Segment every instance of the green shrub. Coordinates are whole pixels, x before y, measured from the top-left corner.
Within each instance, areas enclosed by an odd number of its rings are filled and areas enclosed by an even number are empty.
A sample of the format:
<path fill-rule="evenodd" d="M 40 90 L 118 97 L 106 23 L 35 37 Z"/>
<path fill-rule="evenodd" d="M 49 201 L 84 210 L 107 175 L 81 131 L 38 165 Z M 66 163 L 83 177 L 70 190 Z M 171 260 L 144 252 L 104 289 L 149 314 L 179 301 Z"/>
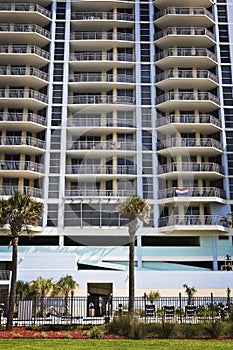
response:
<path fill-rule="evenodd" d="M 117 318 L 114 318 L 112 322 L 108 324 L 107 329 L 108 334 L 113 334 L 126 337 L 132 339 L 142 339 L 144 338 L 146 333 L 145 324 L 141 322 L 136 318 L 132 319 L 131 321 L 129 317 L 121 317 Z"/>
<path fill-rule="evenodd" d="M 195 324 L 186 323 L 179 325 L 179 327 L 178 328 L 180 332 L 180 337 L 186 339 L 192 339 L 196 337 L 204 335 L 203 334 L 203 328 L 201 324 Z"/>
<path fill-rule="evenodd" d="M 87 332 L 83 334 L 87 336 L 91 339 L 100 339 L 103 335 L 103 333 L 102 328 L 101 330 L 99 326 L 95 326 L 88 332 Z"/>
<path fill-rule="evenodd" d="M 217 320 L 218 321 L 212 321 L 208 323 L 203 324 L 203 328 L 206 333 L 206 335 L 210 336 L 210 337 L 215 339 L 222 335 L 223 329 L 223 323 L 221 321 Z"/>

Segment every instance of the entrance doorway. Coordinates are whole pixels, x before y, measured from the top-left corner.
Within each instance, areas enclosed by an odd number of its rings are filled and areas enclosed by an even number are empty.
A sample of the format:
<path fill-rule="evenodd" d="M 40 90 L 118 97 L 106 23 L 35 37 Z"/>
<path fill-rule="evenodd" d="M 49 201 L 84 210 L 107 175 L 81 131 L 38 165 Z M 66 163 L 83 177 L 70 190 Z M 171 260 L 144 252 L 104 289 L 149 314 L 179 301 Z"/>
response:
<path fill-rule="evenodd" d="M 87 309 L 88 315 L 86 316 L 93 317 L 98 317 L 107 316 L 111 315 L 112 311 L 112 296 L 113 284 L 111 283 L 88 283 L 87 286 L 88 297 L 87 300 Z"/>

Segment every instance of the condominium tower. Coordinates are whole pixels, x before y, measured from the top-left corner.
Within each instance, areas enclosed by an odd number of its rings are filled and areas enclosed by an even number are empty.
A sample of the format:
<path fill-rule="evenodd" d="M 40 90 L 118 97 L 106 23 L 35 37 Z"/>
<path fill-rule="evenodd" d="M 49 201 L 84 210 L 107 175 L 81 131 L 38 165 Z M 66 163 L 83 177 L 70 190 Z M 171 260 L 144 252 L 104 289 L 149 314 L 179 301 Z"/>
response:
<path fill-rule="evenodd" d="M 148 200 L 153 209 L 149 224 L 140 224 L 135 243 L 136 289 L 138 294 L 147 289 L 177 289 L 187 282 L 201 289 L 230 287 L 229 276 L 232 269 L 231 258 L 233 250 L 231 229 L 226 219 L 233 202 L 233 116 L 232 93 L 233 31 L 233 0 L 85 0 L 41 0 L 29 1 L 3 0 L 0 7 L 0 195 L 7 198 L 18 190 L 32 195 L 35 199 L 44 203 L 43 221 L 33 237 L 21 236 L 20 240 L 18 270 L 20 279 L 31 280 L 41 276 L 58 278 L 68 273 L 73 275 L 79 284 L 81 294 L 123 294 L 127 292 L 129 239 L 126 218 L 117 211 L 119 201 L 136 194 Z M 0 240 L 0 264 L 2 272 L 2 289 L 9 284 L 9 273 L 3 271 L 10 270 L 11 251 L 8 247 L 10 237 L 3 231 Z"/>

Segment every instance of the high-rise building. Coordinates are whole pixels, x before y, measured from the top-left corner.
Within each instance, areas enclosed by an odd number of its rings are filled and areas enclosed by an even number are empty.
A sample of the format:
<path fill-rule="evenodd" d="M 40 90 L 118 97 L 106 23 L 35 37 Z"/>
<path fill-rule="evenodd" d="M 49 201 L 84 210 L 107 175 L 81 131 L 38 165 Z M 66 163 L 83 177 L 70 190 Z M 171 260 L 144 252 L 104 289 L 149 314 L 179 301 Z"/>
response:
<path fill-rule="evenodd" d="M 148 201 L 154 209 L 149 224 L 139 225 L 135 245 L 136 287 L 139 294 L 145 289 L 177 289 L 187 282 L 201 289 L 227 289 L 232 268 L 233 245 L 231 229 L 226 219 L 233 203 L 233 110 L 232 87 L 233 37 L 233 0 L 85 0 L 39 0 L 31 1 L 3 0 L 0 7 L 0 196 L 8 197 L 18 190 L 31 195 L 44 203 L 44 215 L 40 230 L 33 237 L 21 236 L 20 240 L 18 270 L 20 279 L 31 280 L 40 276 L 57 278 L 71 272 L 80 284 L 80 293 L 113 294 L 125 294 L 127 289 L 129 239 L 126 218 L 117 212 L 118 201 L 137 193 Z M 11 254 L 8 248 L 9 237 L 2 231 L 0 242 L 1 289 L 8 284 Z"/>

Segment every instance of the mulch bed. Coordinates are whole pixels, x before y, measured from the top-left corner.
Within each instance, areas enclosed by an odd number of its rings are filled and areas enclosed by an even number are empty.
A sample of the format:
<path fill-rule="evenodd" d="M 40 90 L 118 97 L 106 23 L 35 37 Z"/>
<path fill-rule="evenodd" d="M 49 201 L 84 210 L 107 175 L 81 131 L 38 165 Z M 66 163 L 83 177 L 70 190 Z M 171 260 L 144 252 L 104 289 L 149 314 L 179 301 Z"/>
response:
<path fill-rule="evenodd" d="M 65 338 L 70 339 L 85 339 L 90 338 L 84 333 L 88 333 L 86 331 L 82 330 L 73 330 L 65 331 L 67 330 L 55 331 L 48 331 L 28 330 L 23 327 L 14 327 L 12 331 L 6 331 L 4 328 L 0 329 L 0 339 L 13 338 L 27 338 L 36 339 L 40 338 L 40 339 L 44 338 L 53 339 Z M 100 338 L 105 339 L 121 339 L 122 337 L 117 336 L 113 335 L 104 335 Z"/>

